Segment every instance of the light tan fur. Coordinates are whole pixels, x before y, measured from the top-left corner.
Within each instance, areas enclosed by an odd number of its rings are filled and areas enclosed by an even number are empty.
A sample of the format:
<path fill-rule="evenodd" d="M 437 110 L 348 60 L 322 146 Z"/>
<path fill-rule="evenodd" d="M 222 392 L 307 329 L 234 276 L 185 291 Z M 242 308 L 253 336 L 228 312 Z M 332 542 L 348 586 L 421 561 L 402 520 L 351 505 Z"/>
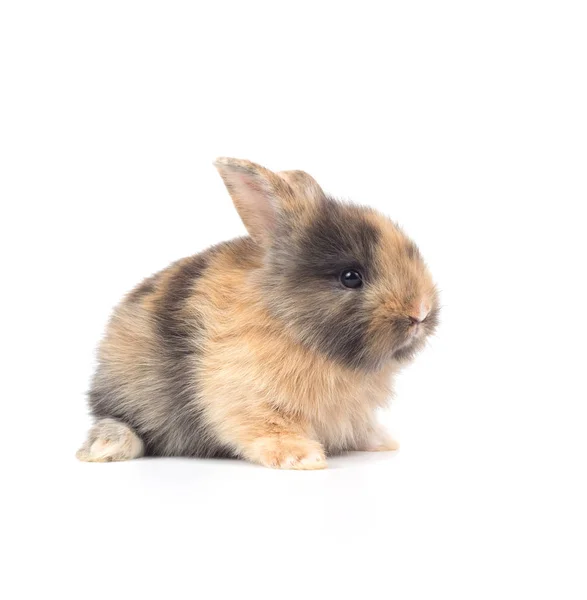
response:
<path fill-rule="evenodd" d="M 376 421 L 375 414 L 390 398 L 392 377 L 401 368 L 390 348 L 390 323 L 403 319 L 423 319 L 437 300 L 434 284 L 415 246 L 394 224 L 371 209 L 349 209 L 349 218 L 360 219 L 378 234 L 373 257 L 380 275 L 360 292 L 369 316 L 366 329 L 371 357 L 382 356 L 365 369 L 332 357 L 313 341 L 311 327 L 301 333 L 289 325 L 298 309 L 293 298 L 281 297 L 277 315 L 267 303 L 266 254 L 279 219 L 287 218 L 291 237 L 302 236 L 324 208 L 323 192 L 314 179 L 302 171 L 289 171 L 276 174 L 246 161 L 223 159 L 216 164 L 252 237 L 215 247 L 198 263 L 198 257 L 184 258 L 136 287 L 115 311 L 98 355 L 103 368 L 96 373 L 94 386 L 102 412 L 77 457 L 89 461 L 123 460 L 141 456 L 145 450 L 142 441 L 128 425 L 103 414 L 132 415 L 135 427 L 166 454 L 183 454 L 192 431 L 189 427 L 174 435 L 174 397 L 162 373 L 171 373 L 179 355 L 165 354 L 160 345 L 174 341 L 176 334 L 193 344 L 181 355 L 182 385 L 175 393 L 191 392 L 190 376 L 194 373 L 194 396 L 182 404 L 181 422 L 205 424 L 199 431 L 214 438 L 216 445 L 232 454 L 269 467 L 315 470 L 325 468 L 327 455 L 349 450 L 385 451 L 399 448 Z M 425 335 L 421 324 L 413 324 L 401 343 L 408 345 Z M 324 303 L 323 318 L 335 317 L 337 307 Z M 181 333 L 160 327 L 176 327 L 179 322 Z M 156 438 L 166 426 L 165 440 Z"/>

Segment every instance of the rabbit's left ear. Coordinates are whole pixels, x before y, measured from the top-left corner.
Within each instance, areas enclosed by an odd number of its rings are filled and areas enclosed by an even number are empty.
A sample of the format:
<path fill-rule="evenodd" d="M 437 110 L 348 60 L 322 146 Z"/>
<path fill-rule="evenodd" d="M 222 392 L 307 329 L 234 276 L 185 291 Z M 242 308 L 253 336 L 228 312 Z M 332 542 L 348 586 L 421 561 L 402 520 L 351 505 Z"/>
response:
<path fill-rule="evenodd" d="M 300 178 L 275 174 L 261 166 L 248 161 L 231 158 L 219 158 L 214 163 L 220 174 L 231 196 L 237 210 L 251 237 L 263 245 L 271 244 L 276 234 L 279 218 L 287 218 L 288 214 L 294 214 L 304 210 L 313 203 L 313 197 L 307 197 L 299 192 Z M 285 172 L 289 173 L 302 173 L 304 172 Z"/>
<path fill-rule="evenodd" d="M 316 202 L 325 195 L 322 189 L 313 177 L 301 170 L 293 170 L 291 171 L 284 171 L 278 172 L 278 175 L 287 181 L 293 189 L 296 194 L 300 199 L 304 199 L 308 202 Z"/>

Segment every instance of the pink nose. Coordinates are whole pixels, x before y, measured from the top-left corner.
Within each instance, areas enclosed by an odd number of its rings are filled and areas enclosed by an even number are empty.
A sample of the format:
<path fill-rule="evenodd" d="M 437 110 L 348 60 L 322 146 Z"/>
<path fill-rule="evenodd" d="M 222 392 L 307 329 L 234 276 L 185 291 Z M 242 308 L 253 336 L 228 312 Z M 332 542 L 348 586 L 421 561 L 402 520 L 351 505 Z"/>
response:
<path fill-rule="evenodd" d="M 412 325 L 420 323 L 426 318 L 430 311 L 430 306 L 423 300 L 408 316 L 410 320 Z"/>

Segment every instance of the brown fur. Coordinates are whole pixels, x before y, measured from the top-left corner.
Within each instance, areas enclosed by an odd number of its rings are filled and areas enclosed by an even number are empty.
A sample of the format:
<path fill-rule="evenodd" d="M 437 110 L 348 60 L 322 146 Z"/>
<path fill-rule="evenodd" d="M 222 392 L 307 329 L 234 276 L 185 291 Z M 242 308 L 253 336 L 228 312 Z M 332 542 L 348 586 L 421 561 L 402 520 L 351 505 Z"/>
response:
<path fill-rule="evenodd" d="M 217 166 L 253 239 L 244 238 L 217 246 L 203 254 L 179 261 L 135 288 L 115 311 L 99 352 L 99 366 L 89 400 L 98 423 L 116 419 L 145 442 L 147 454 L 235 455 L 267 466 L 308 469 L 325 468 L 325 455 L 348 450 L 386 450 L 398 447 L 377 425 L 374 414 L 389 398 L 392 376 L 434 328 L 437 311 L 437 292 L 415 246 L 394 224 L 372 210 L 352 207 L 337 208 L 333 214 L 323 212 L 333 206 L 310 175 L 297 171 L 275 174 L 249 162 L 223 158 Z M 287 292 L 290 279 L 281 280 L 291 267 L 294 274 L 300 265 L 289 264 L 286 252 L 281 258 L 276 248 L 277 228 L 282 228 L 293 247 L 307 245 L 307 229 L 324 218 L 329 221 L 328 234 L 345 225 L 337 210 L 356 220 L 357 252 L 369 255 L 372 276 L 360 292 L 344 290 L 323 277 L 315 299 L 319 303 L 331 293 L 342 302 L 320 304 L 323 312 L 315 327 L 308 326 L 307 306 Z M 346 328 L 355 314 L 361 323 L 361 337 L 341 332 L 342 340 L 324 324 L 340 318 Z M 321 261 L 330 248 L 318 239 L 305 269 L 322 269 Z M 104 444 L 92 439 L 78 456 L 83 460 L 92 460 L 90 448 L 98 447 L 104 461 Z M 410 325 L 409 315 L 419 316 L 429 311 L 431 319 L 417 326 Z"/>

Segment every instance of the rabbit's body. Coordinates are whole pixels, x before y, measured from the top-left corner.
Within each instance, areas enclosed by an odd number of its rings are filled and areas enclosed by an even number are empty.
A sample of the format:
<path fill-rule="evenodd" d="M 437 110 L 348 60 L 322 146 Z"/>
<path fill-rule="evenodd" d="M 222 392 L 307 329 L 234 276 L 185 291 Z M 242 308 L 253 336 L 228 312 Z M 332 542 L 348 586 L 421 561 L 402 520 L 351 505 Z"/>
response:
<path fill-rule="evenodd" d="M 243 219 L 256 238 L 240 238 L 179 261 L 147 280 L 130 292 L 115 311 L 99 350 L 99 364 L 90 393 L 90 407 L 97 422 L 77 456 L 85 460 L 122 460 L 146 454 L 170 456 L 236 456 L 270 466 L 301 468 L 324 468 L 325 454 L 351 450 L 395 449 L 395 445 L 376 424 L 374 412 L 388 401 L 392 373 L 418 348 L 436 323 L 435 292 L 415 248 L 396 227 L 376 213 L 338 204 L 326 198 L 313 180 L 304 174 L 261 175 L 278 188 L 284 182 L 286 193 L 303 195 L 311 208 L 284 222 L 291 244 L 284 253 L 275 247 L 270 252 L 245 207 L 240 206 L 244 192 L 235 192 L 236 181 L 220 169 Z M 365 262 L 370 261 L 371 290 L 350 290 L 325 272 Z M 396 317 L 392 324 L 389 314 L 396 314 L 403 301 L 407 311 L 425 311 L 432 316 L 417 335 L 405 325 L 400 336 Z M 394 281 L 409 281 L 408 294 L 386 294 L 376 279 L 374 265 L 383 272 L 394 271 Z M 258 174 L 260 167 L 235 161 L 237 174 Z M 307 228 L 321 225 L 322 233 L 307 235 Z M 388 336 L 380 336 L 380 328 L 391 327 Z M 349 213 L 357 226 L 346 225 Z M 258 194 L 260 185 L 256 180 L 252 188 Z"/>

